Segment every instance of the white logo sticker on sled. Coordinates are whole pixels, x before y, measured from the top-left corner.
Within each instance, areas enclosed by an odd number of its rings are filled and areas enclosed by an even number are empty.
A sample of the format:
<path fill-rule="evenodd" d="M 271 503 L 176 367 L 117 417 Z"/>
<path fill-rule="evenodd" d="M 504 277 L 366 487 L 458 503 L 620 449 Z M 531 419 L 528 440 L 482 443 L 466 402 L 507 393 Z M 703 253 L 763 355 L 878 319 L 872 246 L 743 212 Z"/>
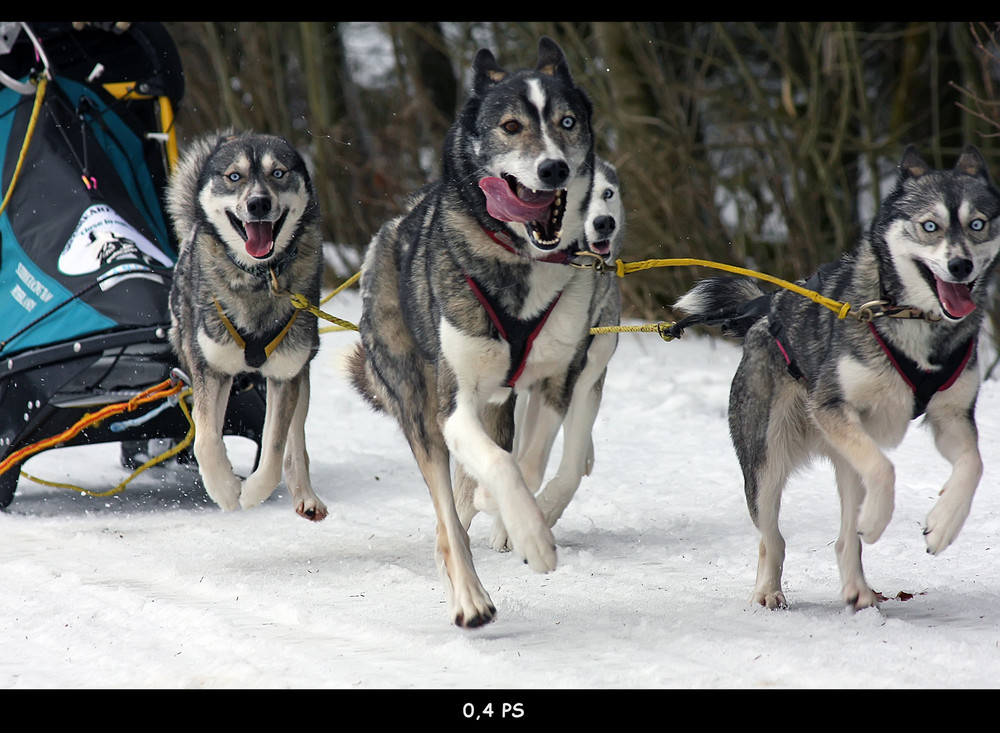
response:
<path fill-rule="evenodd" d="M 129 265 L 115 269 L 127 271 L 133 269 L 143 270 L 158 265 L 170 267 L 173 263 L 158 247 L 125 220 L 110 206 L 103 204 L 91 205 L 82 215 L 73 233 L 59 257 L 58 264 L 60 271 L 67 275 L 81 275 L 94 272 L 107 267 Z"/>

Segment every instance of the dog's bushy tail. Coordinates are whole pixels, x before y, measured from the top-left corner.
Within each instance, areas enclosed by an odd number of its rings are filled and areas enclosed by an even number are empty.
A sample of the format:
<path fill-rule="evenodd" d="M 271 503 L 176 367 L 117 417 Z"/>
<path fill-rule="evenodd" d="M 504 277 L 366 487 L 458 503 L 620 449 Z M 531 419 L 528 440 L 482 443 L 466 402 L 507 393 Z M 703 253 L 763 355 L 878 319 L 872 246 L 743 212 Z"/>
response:
<path fill-rule="evenodd" d="M 679 333 L 688 326 L 703 325 L 720 327 L 724 335 L 740 338 L 744 337 L 754 323 L 767 313 L 772 294 L 763 290 L 752 279 L 737 277 L 716 277 L 700 281 L 674 304 L 674 308 L 685 313 L 687 317 L 678 322 L 673 328 Z"/>
<path fill-rule="evenodd" d="M 376 411 L 383 411 L 385 407 L 373 382 L 373 376 L 370 372 L 365 350 L 362 344 L 358 344 L 344 355 L 342 366 L 347 376 L 356 390 Z"/>

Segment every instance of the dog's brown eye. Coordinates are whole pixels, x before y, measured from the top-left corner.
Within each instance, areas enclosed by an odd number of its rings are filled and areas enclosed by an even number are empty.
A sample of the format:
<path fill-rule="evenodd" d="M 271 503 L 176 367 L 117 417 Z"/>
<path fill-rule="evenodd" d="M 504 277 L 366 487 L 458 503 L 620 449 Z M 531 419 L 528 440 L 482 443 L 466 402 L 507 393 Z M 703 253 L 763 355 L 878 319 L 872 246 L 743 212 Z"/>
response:
<path fill-rule="evenodd" d="M 519 121 L 515 120 L 509 120 L 501 124 L 502 129 L 504 129 L 507 133 L 514 134 L 521 130 L 521 125 Z"/>

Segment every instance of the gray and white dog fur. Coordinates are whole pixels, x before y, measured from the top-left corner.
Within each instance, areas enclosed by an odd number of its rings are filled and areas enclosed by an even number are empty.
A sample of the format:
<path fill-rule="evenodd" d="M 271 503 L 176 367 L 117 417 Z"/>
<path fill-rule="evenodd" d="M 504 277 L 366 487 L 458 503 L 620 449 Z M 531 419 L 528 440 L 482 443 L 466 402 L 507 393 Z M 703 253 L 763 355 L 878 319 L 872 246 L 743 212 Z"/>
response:
<path fill-rule="evenodd" d="M 729 410 L 730 432 L 743 473 L 749 513 L 761 534 L 756 584 L 750 601 L 770 608 L 787 606 L 781 583 L 785 543 L 777 525 L 781 494 L 789 474 L 818 454 L 833 463 L 841 504 L 840 533 L 835 545 L 845 605 L 858 609 L 878 605 L 878 596 L 866 582 L 861 562 L 862 544 L 877 541 L 891 519 L 895 501 L 895 469 L 883 450 L 900 444 L 911 421 L 924 410 L 937 448 L 953 467 L 923 529 L 928 553 L 939 554 L 954 541 L 965 521 L 983 470 L 974 411 L 980 380 L 975 348 L 987 305 L 987 288 L 1000 246 L 1000 195 L 990 180 L 985 161 L 977 149 L 968 145 L 952 170 L 932 170 L 911 145 L 903 154 L 895 188 L 886 198 L 858 245 L 809 283 L 825 296 L 857 306 L 882 300 L 906 317 L 876 316 L 867 324 L 858 319 L 839 320 L 837 313 L 787 288 L 765 297 L 753 282 L 740 278 L 712 278 L 698 283 L 675 307 L 698 318 L 718 316 L 732 335 L 744 336 L 743 357 L 732 383 Z M 888 356 L 890 347 L 897 363 L 916 362 L 910 379 L 940 378 L 920 400 Z M 789 370 L 789 359 L 803 375 L 798 380 Z"/>
<path fill-rule="evenodd" d="M 309 364 L 319 345 L 316 316 L 306 311 L 297 312 L 286 294 L 299 292 L 315 304 L 323 276 L 319 208 L 310 175 L 300 154 L 283 138 L 266 134 L 225 130 L 195 140 L 182 157 L 168 187 L 167 203 L 180 248 L 170 296 L 171 341 L 193 390 L 194 452 L 207 494 L 223 509 L 249 508 L 267 499 L 282 479 L 282 458 L 295 512 L 315 522 L 323 519 L 328 511 L 311 486 L 304 428 L 309 399 Z M 257 371 L 266 378 L 266 407 L 259 465 L 243 483 L 234 473 L 221 434 L 233 377 L 240 373 Z M 248 345 L 280 338 L 273 350 L 252 355 L 234 339 L 216 305 L 216 299 L 227 319 Z M 283 338 L 277 335 L 291 321 Z"/>
<path fill-rule="evenodd" d="M 501 516 L 513 548 L 535 572 L 550 572 L 558 561 L 554 538 L 512 454 L 514 393 L 544 382 L 543 394 L 564 413 L 581 366 L 578 345 L 584 336 L 595 280 L 575 277 L 580 271 L 556 261 L 582 243 L 594 165 L 591 100 L 574 82 L 561 49 L 551 39 L 542 38 L 536 68 L 511 73 L 499 66 L 490 50 L 481 49 L 473 62 L 473 87 L 444 141 L 441 177 L 410 198 L 408 212 L 386 223 L 371 241 L 362 268 L 361 344 L 349 358 L 349 369 L 359 393 L 397 419 L 429 489 L 437 515 L 436 559 L 446 590 L 449 618 L 460 627 L 475 627 L 493 620 L 496 609 L 475 572 L 467 528 L 478 509 Z M 521 324 L 547 315 L 523 362 L 490 315 L 491 311 Z M 476 291 L 493 304 L 483 305 Z M 452 455 L 457 479 L 451 476 Z"/>
<path fill-rule="evenodd" d="M 568 408 L 563 416 L 533 389 L 517 397 L 514 450 L 528 486 L 534 493 L 549 527 L 554 527 L 578 489 L 584 475 L 590 475 L 595 459 L 592 431 L 599 411 L 608 364 L 617 347 L 618 333 L 610 332 L 585 336 L 579 347 L 585 351 L 584 365 L 574 386 Z M 596 157 L 593 188 L 585 226 L 585 241 L 587 249 L 611 266 L 621 255 L 625 242 L 625 213 L 617 170 L 605 159 Z M 615 327 L 620 325 L 622 306 L 618 277 L 612 268 L 599 274 L 582 271 L 575 276 L 579 278 L 596 278 L 588 319 L 590 327 Z M 561 426 L 563 433 L 562 453 L 555 473 L 539 493 L 554 442 Z M 495 518 L 491 542 L 495 549 L 505 550 L 507 537 L 501 519 Z"/>

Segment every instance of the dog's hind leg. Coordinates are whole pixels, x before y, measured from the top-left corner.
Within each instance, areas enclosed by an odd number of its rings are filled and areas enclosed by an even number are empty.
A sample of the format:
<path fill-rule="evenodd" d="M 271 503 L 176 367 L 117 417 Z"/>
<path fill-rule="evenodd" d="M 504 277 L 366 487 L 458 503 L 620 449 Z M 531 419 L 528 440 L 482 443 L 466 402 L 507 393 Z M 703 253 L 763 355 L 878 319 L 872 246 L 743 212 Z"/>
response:
<path fill-rule="evenodd" d="M 204 487 L 210 498 L 224 510 L 230 511 L 239 507 L 240 481 L 235 475 L 227 454 L 222 434 L 224 416 L 233 378 L 207 369 L 192 375 L 193 401 L 192 415 L 195 425 L 194 451 Z"/>
<path fill-rule="evenodd" d="M 781 585 L 785 547 L 785 541 L 779 530 L 778 522 L 781 494 L 786 478 L 785 473 L 773 463 L 759 467 L 744 468 L 745 488 L 752 518 L 761 535 L 758 550 L 758 564 L 755 585 L 750 602 L 772 609 L 788 607 Z"/>
<path fill-rule="evenodd" d="M 934 555 L 944 550 L 959 533 L 969 513 L 973 497 L 983 472 L 983 466 L 978 444 L 978 431 L 972 419 L 971 408 L 947 412 L 927 410 L 937 449 L 952 465 L 952 472 L 940 493 L 940 497 L 927 517 L 924 533 L 928 552 Z"/>
<path fill-rule="evenodd" d="M 307 450 L 305 434 L 305 425 L 310 399 L 310 379 L 308 363 L 298 377 L 300 383 L 298 397 L 289 432 L 285 453 L 285 477 L 296 513 L 312 521 L 322 521 L 327 515 L 328 509 L 313 490 L 309 472 L 309 458 Z"/>
<path fill-rule="evenodd" d="M 257 469 L 244 481 L 240 498 L 240 505 L 245 509 L 255 506 L 269 497 L 281 480 L 283 455 L 300 393 L 300 381 L 297 377 L 287 380 L 267 379 L 266 409 L 261 446 L 261 457 Z"/>
<path fill-rule="evenodd" d="M 841 597 L 845 605 L 851 606 L 856 610 L 877 605 L 877 596 L 867 583 L 864 577 L 861 557 L 862 553 L 862 544 L 857 531 L 857 517 L 864 493 L 861 478 L 845 459 L 834 454 L 831 458 L 834 466 L 841 507 L 841 519 L 840 532 L 835 545 L 836 554 L 842 585 Z"/>

